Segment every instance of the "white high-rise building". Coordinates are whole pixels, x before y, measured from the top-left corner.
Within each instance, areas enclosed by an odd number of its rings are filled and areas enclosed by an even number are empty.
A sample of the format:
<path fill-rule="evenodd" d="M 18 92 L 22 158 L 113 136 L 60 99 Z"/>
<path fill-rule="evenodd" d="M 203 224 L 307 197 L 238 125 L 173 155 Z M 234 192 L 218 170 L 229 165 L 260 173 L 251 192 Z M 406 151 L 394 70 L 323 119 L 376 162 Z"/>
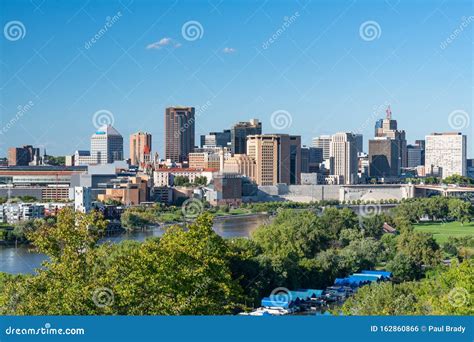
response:
<path fill-rule="evenodd" d="M 354 135 L 351 133 L 337 133 L 332 136 L 330 147 L 330 156 L 333 166 L 333 175 L 342 176 L 342 180 L 343 184 L 355 184 L 358 180 L 358 160 L 356 143 Z"/>
<path fill-rule="evenodd" d="M 323 152 L 323 160 L 325 160 L 329 159 L 330 155 L 330 151 L 331 137 L 330 135 L 321 135 L 321 136 L 313 138 L 312 141 L 312 147 L 322 148 Z"/>
<path fill-rule="evenodd" d="M 90 212 L 91 208 L 91 197 L 90 188 L 88 187 L 80 187 L 76 186 L 75 188 L 74 186 L 74 193 L 75 211 L 86 213 Z"/>
<path fill-rule="evenodd" d="M 467 137 L 459 132 L 451 132 L 447 133 L 433 133 L 425 137 L 425 167 L 426 173 L 445 178 L 452 175 L 457 175 L 466 176 L 467 172 Z"/>
<path fill-rule="evenodd" d="M 74 152 L 74 165 L 84 165 L 107 164 L 123 160 L 123 137 L 115 128 L 110 125 L 104 125 L 99 128 L 96 131 L 91 137 L 91 150 L 87 151 L 83 150 Z"/>
<path fill-rule="evenodd" d="M 115 161 L 123 160 L 123 137 L 115 128 L 110 125 L 104 125 L 99 128 L 91 137 L 91 155 L 96 156 L 98 165 L 99 164 L 113 163 Z"/>

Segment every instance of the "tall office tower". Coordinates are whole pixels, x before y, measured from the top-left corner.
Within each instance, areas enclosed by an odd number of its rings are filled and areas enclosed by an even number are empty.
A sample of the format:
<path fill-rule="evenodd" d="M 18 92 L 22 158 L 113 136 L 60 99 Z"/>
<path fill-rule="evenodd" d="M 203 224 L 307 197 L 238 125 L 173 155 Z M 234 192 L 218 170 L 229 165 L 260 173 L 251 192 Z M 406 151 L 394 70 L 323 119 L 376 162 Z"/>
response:
<path fill-rule="evenodd" d="M 416 168 L 417 166 L 424 165 L 424 148 L 423 148 L 419 145 L 414 144 L 416 145 L 407 145 L 407 167 L 412 168 Z"/>
<path fill-rule="evenodd" d="M 110 125 L 102 125 L 91 137 L 91 149 L 90 154 L 97 164 L 102 164 L 113 163 L 114 161 L 118 161 L 123 160 L 123 137 L 115 128 Z"/>
<path fill-rule="evenodd" d="M 30 162 L 40 159 L 40 148 L 35 148 L 31 145 L 26 145 L 22 147 L 10 147 L 8 150 L 8 166 L 28 166 Z"/>
<path fill-rule="evenodd" d="M 400 171 L 399 158 L 399 145 L 388 137 L 377 137 L 374 139 L 369 140 L 369 174 L 370 176 L 379 178 L 384 177 L 397 177 Z"/>
<path fill-rule="evenodd" d="M 245 154 L 247 150 L 246 146 L 247 142 L 247 137 L 250 135 L 257 135 L 262 134 L 262 123 L 257 119 L 252 119 L 248 122 L 240 122 L 236 124 L 231 127 L 231 148 L 232 154 Z"/>
<path fill-rule="evenodd" d="M 321 135 L 321 136 L 313 138 L 312 143 L 312 147 L 321 148 L 322 148 L 323 152 L 323 160 L 325 160 L 329 159 L 330 155 L 330 151 L 331 137 L 330 135 Z"/>
<path fill-rule="evenodd" d="M 301 172 L 304 173 L 308 173 L 309 171 L 309 148 L 305 146 L 301 147 Z"/>
<path fill-rule="evenodd" d="M 205 146 L 227 147 L 230 145 L 231 139 L 231 131 L 229 130 L 224 130 L 221 132 L 209 132 L 211 133 L 205 135 L 201 135 L 200 140 L 200 142 L 201 148 Z"/>
<path fill-rule="evenodd" d="M 361 134 L 354 134 L 355 144 L 357 151 L 357 153 L 363 153 L 363 135 Z"/>
<path fill-rule="evenodd" d="M 426 144 L 425 157 L 425 169 L 427 174 L 438 175 L 444 178 L 453 175 L 457 175 L 466 176 L 467 170 L 467 137 L 459 132 L 450 132 L 448 133 L 432 133 L 431 135 L 427 135 L 425 140 Z M 440 172 L 437 174 L 436 170 Z"/>
<path fill-rule="evenodd" d="M 397 121 L 392 119 L 392 114 L 390 106 L 386 109 L 386 118 L 382 120 L 382 127 L 376 128 L 375 137 L 387 137 L 395 141 L 391 142 L 394 143 L 398 146 L 398 157 L 400 161 L 398 167 L 403 168 L 407 167 L 407 143 L 405 134 L 405 130 L 397 130 Z"/>
<path fill-rule="evenodd" d="M 357 183 L 358 164 L 357 151 L 355 139 L 353 133 L 346 133 L 337 133 L 332 136 L 330 147 L 330 157 L 333 161 L 333 175 L 342 176 L 342 180 L 343 184 L 353 184 Z"/>
<path fill-rule="evenodd" d="M 301 173 L 301 136 L 292 136 L 285 134 L 265 134 L 263 135 L 251 135 L 247 137 L 247 155 L 254 160 L 256 165 L 255 176 L 255 180 L 258 185 L 274 185 L 279 183 L 292 184 L 299 184 Z"/>
<path fill-rule="evenodd" d="M 188 154 L 194 150 L 195 138 L 195 107 L 168 107 L 165 112 L 165 158 L 169 159 L 173 162 L 182 162 L 188 159 Z"/>
<path fill-rule="evenodd" d="M 138 132 L 130 135 L 130 155 L 131 165 L 143 167 L 147 163 L 151 162 L 152 139 L 152 135 L 148 133 L 144 132 Z"/>

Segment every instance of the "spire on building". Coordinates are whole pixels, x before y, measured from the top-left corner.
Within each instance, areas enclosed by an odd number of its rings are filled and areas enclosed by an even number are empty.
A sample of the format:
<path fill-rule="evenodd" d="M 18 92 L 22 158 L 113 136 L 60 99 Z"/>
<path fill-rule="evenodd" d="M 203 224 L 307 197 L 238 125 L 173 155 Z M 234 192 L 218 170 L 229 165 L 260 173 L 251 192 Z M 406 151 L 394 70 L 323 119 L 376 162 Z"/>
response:
<path fill-rule="evenodd" d="M 391 120 L 392 116 L 391 108 L 390 105 L 389 105 L 386 110 L 386 114 L 387 114 L 386 118 L 389 120 Z"/>

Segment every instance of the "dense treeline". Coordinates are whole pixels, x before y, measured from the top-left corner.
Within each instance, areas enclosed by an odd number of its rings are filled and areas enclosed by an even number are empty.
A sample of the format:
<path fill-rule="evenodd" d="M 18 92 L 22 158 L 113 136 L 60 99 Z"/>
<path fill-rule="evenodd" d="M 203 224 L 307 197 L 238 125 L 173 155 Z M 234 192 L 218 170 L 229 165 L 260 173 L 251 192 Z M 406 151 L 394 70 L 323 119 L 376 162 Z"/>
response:
<path fill-rule="evenodd" d="M 464 286 L 465 279 L 451 281 L 453 271 L 472 275 L 472 264 L 465 261 L 458 267 L 443 266 L 442 260 L 447 256 L 463 261 L 472 257 L 464 248 L 471 240 L 451 240 L 442 249 L 430 235 L 414 231 L 412 224 L 425 215 L 438 219 L 449 217 L 463 219 L 464 215 L 454 216 L 463 207 L 462 200 L 436 198 L 404 202 L 390 214 L 358 216 L 348 208 L 326 207 L 323 211 L 297 208 L 277 208 L 275 217 L 252 234 L 251 238 L 223 239 L 212 230 L 212 213 L 204 213 L 193 223 L 182 226 L 171 226 L 161 238 L 148 239 L 143 243 L 128 241 L 117 244 L 98 244 L 107 223 L 98 213 L 83 214 L 67 209 L 60 211 L 55 224 L 44 222 L 36 229 L 28 232 L 27 236 L 38 249 L 50 258 L 35 275 L 0 276 L 0 314 L 121 314 L 125 315 L 230 314 L 258 304 L 259 300 L 277 287 L 296 288 L 322 288 L 333 283 L 334 279 L 362 269 L 384 268 L 394 272 L 394 285 L 384 284 L 365 288 L 342 308 L 346 314 L 390 313 L 391 303 L 381 296 L 395 296 L 401 303 L 396 312 L 417 313 L 422 309 L 409 307 L 409 298 L 416 298 L 420 308 L 428 301 L 436 301 L 428 292 L 422 297 L 432 282 L 443 280 L 446 288 L 454 284 L 461 287 L 472 296 L 472 286 Z M 436 306 L 429 313 L 463 313 L 463 305 L 450 309 L 449 305 L 441 309 Z M 398 234 L 383 234 L 382 227 L 385 221 L 398 230 Z M 371 312 L 362 309 L 371 301 L 378 304 Z M 431 294 L 437 297 L 443 287 Z M 408 216 L 409 211 L 417 214 Z"/>

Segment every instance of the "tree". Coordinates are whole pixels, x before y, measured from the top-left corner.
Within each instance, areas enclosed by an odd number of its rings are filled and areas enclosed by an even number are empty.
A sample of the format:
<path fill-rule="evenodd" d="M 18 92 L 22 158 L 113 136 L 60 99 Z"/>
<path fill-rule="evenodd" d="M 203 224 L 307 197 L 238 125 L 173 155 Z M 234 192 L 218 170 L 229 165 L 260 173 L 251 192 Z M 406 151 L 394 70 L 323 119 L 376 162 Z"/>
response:
<path fill-rule="evenodd" d="M 403 253 L 397 253 L 393 259 L 387 265 L 387 269 L 393 273 L 393 276 L 396 281 L 400 282 L 420 279 L 423 274 L 422 265 L 415 260 L 410 256 Z"/>
<path fill-rule="evenodd" d="M 469 259 L 460 264 L 454 261 L 450 267 L 443 267 L 436 270 L 432 277 L 416 282 L 406 282 L 399 284 L 388 282 L 376 283 L 360 288 L 355 295 L 347 300 L 340 310 L 347 315 L 461 315 L 470 316 L 474 314 L 474 308 L 472 304 L 472 298 L 474 294 L 474 262 Z"/>
<path fill-rule="evenodd" d="M 175 176 L 173 180 L 173 184 L 176 186 L 186 186 L 190 184 L 189 178 L 186 176 Z"/>
<path fill-rule="evenodd" d="M 398 238 L 398 251 L 403 253 L 411 258 L 417 264 L 429 266 L 437 266 L 441 261 L 441 251 L 438 245 L 431 235 L 418 232 L 403 232 Z"/>
<path fill-rule="evenodd" d="M 462 223 L 463 224 L 470 221 L 472 216 L 471 213 L 471 205 L 469 202 L 454 198 L 450 198 L 448 204 L 449 212 L 449 216 Z"/>
<path fill-rule="evenodd" d="M 310 258 L 314 257 L 318 252 L 326 248 L 329 241 L 329 237 L 324 227 L 316 214 L 307 211 L 301 212 L 297 212 L 290 209 L 280 211 L 271 224 L 266 225 L 258 229 L 253 233 L 252 238 L 262 249 L 265 254 L 283 257 L 301 258 L 305 257 Z"/>
<path fill-rule="evenodd" d="M 51 257 L 36 274 L 19 281 L 7 281 L 0 296 L 0 314 L 41 315 L 71 315 L 119 314 L 126 315 L 228 314 L 240 307 L 242 291 L 237 281 L 233 279 L 229 263 L 229 253 L 225 241 L 212 230 L 212 217 L 205 213 L 186 229 L 178 226 L 170 227 L 161 238 L 149 239 L 142 243 L 128 241 L 120 244 L 98 244 L 99 232 L 105 228 L 105 221 L 96 213 L 86 215 L 63 209 L 59 214 L 57 223 L 48 233 L 40 229 L 31 235 L 32 242 L 41 251 Z"/>

